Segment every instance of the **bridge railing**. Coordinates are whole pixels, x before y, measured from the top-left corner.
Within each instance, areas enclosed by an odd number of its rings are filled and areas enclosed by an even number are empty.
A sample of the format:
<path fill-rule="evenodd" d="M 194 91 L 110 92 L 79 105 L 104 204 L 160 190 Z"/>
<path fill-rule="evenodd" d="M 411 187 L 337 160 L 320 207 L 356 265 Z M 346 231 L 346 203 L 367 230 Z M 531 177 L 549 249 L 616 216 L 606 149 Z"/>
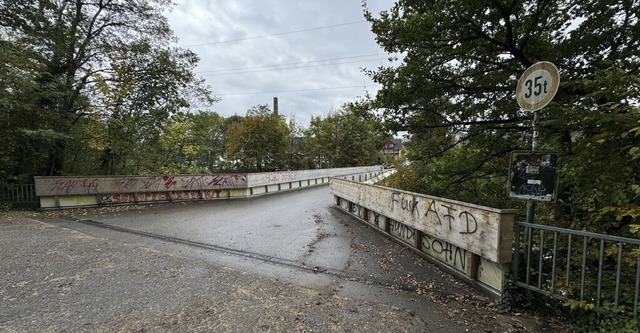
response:
<path fill-rule="evenodd" d="M 635 253 L 640 247 L 640 240 L 529 223 L 519 222 L 516 229 L 515 246 L 518 256 L 514 257 L 514 280 L 518 286 L 558 299 L 580 302 L 585 306 L 602 308 L 637 317 L 639 310 L 640 286 L 640 251 Z"/>
<path fill-rule="evenodd" d="M 503 210 L 379 186 L 338 179 L 331 179 L 331 191 L 335 198 L 335 205 L 366 223 L 372 227 L 429 259 L 448 271 L 476 285 L 497 296 L 501 295 L 504 290 L 512 258 L 513 231 L 515 210 Z"/>
<path fill-rule="evenodd" d="M 34 184 L 10 184 L 8 185 L 0 185 L 0 202 L 3 202 L 19 204 L 31 204 L 37 201 L 37 197 L 35 193 L 35 188 Z"/>
<path fill-rule="evenodd" d="M 116 176 L 51 177 L 35 177 L 35 186 L 36 194 L 39 198 L 41 208 L 49 209 L 109 205 L 137 204 L 174 201 L 189 201 L 246 198 L 312 186 L 327 185 L 331 177 L 348 177 L 352 179 L 369 179 L 382 173 L 382 166 L 308 170 L 270 172 L 268 173 L 186 175 Z"/>

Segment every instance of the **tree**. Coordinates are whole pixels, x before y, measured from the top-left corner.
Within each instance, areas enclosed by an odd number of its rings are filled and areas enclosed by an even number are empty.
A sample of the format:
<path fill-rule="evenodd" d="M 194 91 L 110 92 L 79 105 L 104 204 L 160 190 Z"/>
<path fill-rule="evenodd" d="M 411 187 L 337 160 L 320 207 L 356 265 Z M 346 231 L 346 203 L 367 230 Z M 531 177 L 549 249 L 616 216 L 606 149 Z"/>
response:
<path fill-rule="evenodd" d="M 108 136 L 101 160 L 103 173 L 112 174 L 114 162 L 121 161 L 117 173 L 138 173 L 141 167 L 149 172 L 159 172 L 154 168 L 161 167 L 156 162 L 161 162 L 149 155 L 163 156 L 162 164 L 166 164 L 166 158 L 170 152 L 154 151 L 154 145 L 162 146 L 161 138 L 166 135 L 167 126 L 171 123 L 170 117 L 188 108 L 190 104 L 200 102 L 211 103 L 215 100 L 204 87 L 203 81 L 196 79 L 193 73 L 199 58 L 191 51 L 171 48 L 167 49 L 155 49 L 147 42 L 128 47 L 112 64 L 112 71 L 106 75 L 98 75 L 97 86 L 102 107 L 98 108 L 108 129 Z M 141 153 L 143 145 L 149 154 Z M 195 100 L 190 101 L 187 96 Z M 146 159 L 147 163 L 139 159 Z"/>
<path fill-rule="evenodd" d="M 618 230 L 637 221 L 639 196 L 637 189 L 639 164 L 629 152 L 640 144 L 635 129 L 639 121 L 638 96 L 640 59 L 637 55 L 639 40 L 637 1 L 616 0 L 554 1 L 532 1 L 496 0 L 485 2 L 466 0 L 448 2 L 405 0 L 376 17 L 365 8 L 365 16 L 371 23 L 378 42 L 387 52 L 403 54 L 402 64 L 396 68 L 379 68 L 368 72 L 383 87 L 376 96 L 376 105 L 383 110 L 388 125 L 394 130 L 406 130 L 411 134 L 413 154 L 412 172 L 417 172 L 423 180 L 423 192 L 481 203 L 508 206 L 519 204 L 505 198 L 509 151 L 531 147 L 530 114 L 518 109 L 514 96 L 518 77 L 527 67 L 540 60 L 552 61 L 561 71 L 561 86 L 555 99 L 544 111 L 541 133 L 542 149 L 559 152 L 562 166 L 558 203 L 539 216 L 551 216 L 550 222 L 599 230 Z"/>
<path fill-rule="evenodd" d="M 187 105 L 178 91 L 189 86 L 202 87 L 191 73 L 198 59 L 192 52 L 168 47 L 168 43 L 175 39 L 162 12 L 171 5 L 170 1 L 162 0 L 127 1 L 123 0 L 96 1 L 76 0 L 2 0 L 0 4 L 0 33 L 7 43 L 18 49 L 27 60 L 23 61 L 32 69 L 30 81 L 33 87 L 29 96 L 33 101 L 34 129 L 26 133 L 33 138 L 40 138 L 38 143 L 48 143 L 44 148 L 48 155 L 46 163 L 40 164 L 38 174 L 58 175 L 63 173 L 69 145 L 78 146 L 78 140 L 86 137 L 70 137 L 83 132 L 73 128 L 83 123 L 99 121 L 105 124 L 109 136 L 118 128 L 122 113 L 138 114 L 145 109 L 141 127 L 151 127 Z M 110 173 L 119 172 L 115 166 L 126 158 L 117 155 L 113 135 L 103 142 L 102 168 Z M 25 98 L 27 91 L 11 90 L 11 99 L 15 101 Z M 20 127 L 29 128 L 28 124 L 20 123 Z"/>
<path fill-rule="evenodd" d="M 24 46 L 4 39 L 4 36 L 0 35 L 0 123 L 2 127 L 0 131 L 0 140 L 2 144 L 0 151 L 0 184 L 7 182 L 31 182 L 30 177 L 39 171 L 38 167 L 46 163 L 47 152 L 41 147 L 46 147 L 50 140 L 54 139 L 56 135 L 49 131 L 37 131 L 37 125 L 45 121 L 44 115 L 35 104 L 32 98 L 38 89 L 35 80 L 37 74 L 42 68 L 36 63 L 30 62 L 26 56 Z"/>
<path fill-rule="evenodd" d="M 289 160 L 287 165 L 287 169 L 293 170 L 297 170 L 308 169 L 312 167 L 303 164 L 305 153 L 303 144 L 305 137 L 305 128 L 299 123 L 297 123 L 294 117 L 289 119 L 288 126 L 290 134 L 291 145 L 291 149 L 289 155 Z"/>
<path fill-rule="evenodd" d="M 357 103 L 349 103 L 344 105 L 342 109 L 335 113 L 331 114 L 325 118 L 315 117 L 311 119 L 310 126 L 306 133 L 303 150 L 307 153 L 304 164 L 317 168 L 352 167 L 379 164 L 381 160 L 381 150 L 386 137 L 377 120 L 357 107 Z"/>
<path fill-rule="evenodd" d="M 235 161 L 237 170 L 249 172 L 264 172 L 284 169 L 288 164 L 290 158 L 291 144 L 291 134 L 285 121 L 278 116 L 271 113 L 267 105 L 257 105 L 248 110 L 247 115 L 240 120 L 230 124 L 226 132 L 226 154 L 228 159 Z"/>
<path fill-rule="evenodd" d="M 211 172 L 214 171 L 220 171 L 222 167 L 220 164 L 225 154 L 225 118 L 214 112 L 199 112 L 189 116 L 191 123 L 191 134 L 193 142 L 198 147 L 198 153 L 194 162 L 200 170 Z"/>
<path fill-rule="evenodd" d="M 225 120 L 215 112 L 199 112 L 195 113 L 181 114 L 174 116 L 169 124 L 165 129 L 160 140 L 162 149 L 160 153 L 163 157 L 164 163 L 159 171 L 163 173 L 184 174 L 197 174 L 220 170 L 220 163 L 224 154 L 222 126 Z"/>

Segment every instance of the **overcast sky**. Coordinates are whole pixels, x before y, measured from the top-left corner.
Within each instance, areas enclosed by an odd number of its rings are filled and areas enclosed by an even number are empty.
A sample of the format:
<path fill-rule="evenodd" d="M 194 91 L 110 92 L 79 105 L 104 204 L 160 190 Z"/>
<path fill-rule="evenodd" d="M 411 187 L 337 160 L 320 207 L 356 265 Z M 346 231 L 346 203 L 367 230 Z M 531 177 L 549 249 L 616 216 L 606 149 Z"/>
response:
<path fill-rule="evenodd" d="M 388 56 L 376 43 L 369 24 L 364 19 L 360 0 L 175 0 L 174 10 L 167 14 L 172 28 L 179 39 L 178 46 L 189 48 L 201 57 L 196 73 L 205 79 L 215 95 L 222 99 L 209 108 L 225 117 L 236 114 L 243 116 L 250 107 L 267 103 L 273 109 L 273 98 L 278 96 L 279 114 L 293 118 L 307 128 L 311 116 L 326 116 L 330 111 L 340 108 L 344 103 L 364 95 L 366 91 L 373 95 L 378 88 L 360 69 L 389 65 Z M 392 7 L 394 0 L 370 0 L 368 6 L 374 14 Z"/>

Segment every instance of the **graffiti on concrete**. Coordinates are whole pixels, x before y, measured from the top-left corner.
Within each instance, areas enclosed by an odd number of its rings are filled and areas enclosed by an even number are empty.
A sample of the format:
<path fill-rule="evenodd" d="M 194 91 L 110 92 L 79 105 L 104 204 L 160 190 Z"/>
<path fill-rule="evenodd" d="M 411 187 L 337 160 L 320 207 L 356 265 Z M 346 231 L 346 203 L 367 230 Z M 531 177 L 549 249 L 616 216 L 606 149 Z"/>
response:
<path fill-rule="evenodd" d="M 135 203 L 136 199 L 134 194 L 117 194 L 113 195 L 104 195 L 99 197 L 98 204 L 101 205 L 108 205 L 128 203 Z"/>
<path fill-rule="evenodd" d="M 203 191 L 203 198 L 206 200 L 220 198 L 224 196 L 227 196 L 228 193 L 228 191 L 225 191 L 227 194 L 223 195 L 223 191 L 221 190 L 210 190 L 206 191 Z"/>
<path fill-rule="evenodd" d="M 207 187 L 211 186 L 218 187 L 233 187 L 244 186 L 247 180 L 245 175 L 217 175 L 213 176 L 210 176 L 211 178 L 210 182 L 207 183 Z"/>
<path fill-rule="evenodd" d="M 56 180 L 50 190 L 51 191 L 62 194 L 89 194 L 98 193 L 99 182 L 97 178 L 82 178 L 78 179 L 62 179 Z"/>
<path fill-rule="evenodd" d="M 393 192 L 392 195 L 391 206 L 392 210 L 399 208 L 405 211 L 407 211 L 417 215 L 419 215 L 418 206 L 419 202 L 415 196 L 412 196 L 410 200 L 404 197 L 406 196 L 401 196 L 401 193 L 397 192 Z"/>
<path fill-rule="evenodd" d="M 176 201 L 210 200 L 212 199 L 225 198 L 230 194 L 228 190 L 208 190 L 204 191 L 178 191 L 154 193 L 130 193 L 110 195 L 102 195 L 98 197 L 98 205 L 105 205 L 128 204 L 140 202 L 157 201 L 169 201 L 167 200 Z"/>
<path fill-rule="evenodd" d="M 464 249 L 447 242 L 434 238 L 427 234 L 423 234 L 422 239 L 422 251 L 437 259 L 457 268 L 463 271 L 466 269 L 467 251 Z"/>
<path fill-rule="evenodd" d="M 158 190 L 163 188 L 166 189 L 170 189 L 177 184 L 174 176 L 152 176 L 142 180 L 142 189 L 149 190 L 149 189 L 154 190 Z M 117 189 L 120 190 L 122 189 Z"/>
<path fill-rule="evenodd" d="M 389 232 L 393 235 L 399 238 L 404 241 L 412 244 L 416 238 L 416 230 L 397 221 L 393 220 L 389 220 Z"/>
<path fill-rule="evenodd" d="M 178 192 L 170 192 L 170 196 L 171 200 L 199 200 L 200 198 L 200 192 L 198 191 L 182 191 Z"/>
<path fill-rule="evenodd" d="M 478 221 L 474 215 L 468 211 L 464 210 L 457 214 L 458 210 L 451 205 L 441 204 L 440 205 L 434 200 L 429 200 L 430 202 L 425 214 L 425 217 L 432 220 L 438 225 L 443 225 L 450 230 L 453 230 L 453 224 L 462 224 L 462 228 L 460 228 L 460 234 L 474 234 L 478 229 Z"/>
<path fill-rule="evenodd" d="M 61 178 L 36 180 L 42 185 L 38 185 L 40 189 L 39 196 L 89 194 L 136 193 L 144 192 L 185 191 L 244 188 L 247 181 L 246 175 L 230 174 L 216 175 L 175 176 L 167 175 L 145 176 L 100 177 L 69 177 Z"/>
<path fill-rule="evenodd" d="M 266 180 L 269 182 L 287 182 L 294 181 L 298 179 L 298 175 L 297 172 L 293 171 L 284 171 L 282 172 L 274 172 L 266 174 Z"/>
<path fill-rule="evenodd" d="M 116 186 L 124 191 L 128 191 L 135 188 L 136 184 L 140 181 L 139 180 L 133 177 L 123 177 L 125 178 L 115 180 Z"/>
<path fill-rule="evenodd" d="M 98 204 L 101 205 L 110 205 L 114 204 L 113 200 L 112 200 L 111 196 L 101 196 L 98 201 Z"/>
<path fill-rule="evenodd" d="M 384 218 L 382 225 L 389 233 L 394 233 L 406 238 L 412 238 L 410 227 L 416 231 L 416 243 L 420 244 L 421 233 L 440 241 L 424 245 L 425 249 L 433 248 L 435 252 L 449 255 L 447 260 L 461 263 L 467 268 L 472 264 L 463 262 L 464 251 L 468 251 L 467 256 L 473 253 L 493 262 L 502 263 L 510 262 L 514 219 L 515 210 L 499 209 L 409 192 L 372 185 L 359 184 L 334 178 L 331 183 L 331 192 L 342 200 L 354 202 L 365 209 L 377 212 Z M 381 222 L 375 216 L 367 221 L 373 224 Z M 408 228 L 404 227 L 391 220 L 404 224 Z"/>
<path fill-rule="evenodd" d="M 398 192 L 391 192 L 391 211 L 399 211 L 412 215 L 415 220 L 419 220 L 423 218 L 427 223 L 431 223 L 439 227 L 457 231 L 461 234 L 473 234 L 477 232 L 479 223 L 474 214 L 460 206 L 451 204 L 443 203 L 430 199 L 419 200 L 418 196 L 405 194 Z M 420 214 L 424 211 L 423 215 Z"/>
<path fill-rule="evenodd" d="M 169 192 L 149 192 L 147 193 L 136 193 L 136 200 L 139 202 L 160 201 L 167 201 L 171 198 Z"/>

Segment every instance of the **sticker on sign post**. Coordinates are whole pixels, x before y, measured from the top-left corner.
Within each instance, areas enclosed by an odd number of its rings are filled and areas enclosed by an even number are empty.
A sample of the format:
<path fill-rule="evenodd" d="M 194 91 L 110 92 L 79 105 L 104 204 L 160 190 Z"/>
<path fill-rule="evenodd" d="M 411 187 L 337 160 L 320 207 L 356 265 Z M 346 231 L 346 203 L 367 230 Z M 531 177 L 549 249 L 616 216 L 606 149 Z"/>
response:
<path fill-rule="evenodd" d="M 509 197 L 514 198 L 547 202 L 554 202 L 556 199 L 556 193 L 558 173 L 557 170 L 557 154 L 551 153 L 528 151 L 511 151 L 509 179 Z"/>

